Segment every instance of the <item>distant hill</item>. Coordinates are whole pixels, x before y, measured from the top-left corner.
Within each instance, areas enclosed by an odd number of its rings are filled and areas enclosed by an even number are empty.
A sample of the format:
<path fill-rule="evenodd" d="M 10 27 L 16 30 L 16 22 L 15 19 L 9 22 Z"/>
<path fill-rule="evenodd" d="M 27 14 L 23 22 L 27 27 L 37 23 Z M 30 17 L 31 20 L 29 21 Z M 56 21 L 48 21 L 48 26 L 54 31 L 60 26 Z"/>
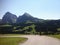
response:
<path fill-rule="evenodd" d="M 18 17 L 18 19 L 16 15 L 9 12 L 6 12 L 2 19 L 0 19 L 0 24 L 3 23 L 12 23 L 10 24 L 15 23 L 42 23 L 40 22 L 44 23 L 48 22 L 53 23 L 51 22 L 55 23 L 59 23 L 60 25 L 60 20 L 47 20 L 36 18 L 27 13 L 25 13 L 21 16 Z"/>
<path fill-rule="evenodd" d="M 8 12 L 3 16 L 2 21 L 2 23 L 16 23 L 17 17 L 17 16 L 9 12 Z"/>
<path fill-rule="evenodd" d="M 25 23 L 28 22 L 26 23 L 32 22 L 30 23 L 35 23 L 43 21 L 43 19 L 39 19 L 34 17 L 27 13 L 22 14 L 24 15 L 18 17 L 17 22 L 18 23 Z"/>

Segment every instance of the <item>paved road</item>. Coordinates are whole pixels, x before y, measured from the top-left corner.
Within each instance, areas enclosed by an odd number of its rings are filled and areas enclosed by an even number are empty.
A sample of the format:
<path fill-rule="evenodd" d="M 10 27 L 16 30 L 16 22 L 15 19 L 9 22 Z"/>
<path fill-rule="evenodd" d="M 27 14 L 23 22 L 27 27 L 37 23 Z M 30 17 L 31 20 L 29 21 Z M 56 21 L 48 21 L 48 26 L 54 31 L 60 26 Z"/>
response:
<path fill-rule="evenodd" d="M 58 39 L 46 36 L 34 35 L 23 35 L 21 36 L 2 36 L 5 37 L 25 37 L 29 39 L 25 42 L 21 44 L 18 45 L 60 45 L 60 40 Z"/>
<path fill-rule="evenodd" d="M 60 45 L 60 40 L 56 39 L 57 38 L 52 38 L 47 36 L 43 36 L 35 35 L 25 35 L 27 36 L 22 36 L 28 38 L 28 39 L 25 43 L 21 44 L 18 45 Z"/>

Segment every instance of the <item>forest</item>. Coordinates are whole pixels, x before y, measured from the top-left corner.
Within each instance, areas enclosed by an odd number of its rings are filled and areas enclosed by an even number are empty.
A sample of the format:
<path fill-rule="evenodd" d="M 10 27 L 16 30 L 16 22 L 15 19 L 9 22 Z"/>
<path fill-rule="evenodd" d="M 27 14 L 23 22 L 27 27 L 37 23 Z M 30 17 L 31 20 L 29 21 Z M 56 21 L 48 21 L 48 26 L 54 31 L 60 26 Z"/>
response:
<path fill-rule="evenodd" d="M 9 24 L 0 24 L 0 33 L 3 34 L 38 34 L 43 35 L 54 34 L 52 35 L 56 34 L 60 34 L 60 23 L 59 22 L 60 20 L 46 20 L 46 21 L 38 23 L 21 23 L 15 24 L 17 23 L 11 24 L 7 23 Z"/>

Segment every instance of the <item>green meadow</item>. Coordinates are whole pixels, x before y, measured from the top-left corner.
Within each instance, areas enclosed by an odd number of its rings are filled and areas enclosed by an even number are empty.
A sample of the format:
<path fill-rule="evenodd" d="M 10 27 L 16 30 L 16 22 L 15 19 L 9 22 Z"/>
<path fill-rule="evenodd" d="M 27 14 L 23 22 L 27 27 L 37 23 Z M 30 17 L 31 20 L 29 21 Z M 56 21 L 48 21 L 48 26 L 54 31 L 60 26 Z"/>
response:
<path fill-rule="evenodd" d="M 22 43 L 26 41 L 27 39 L 28 38 L 18 37 L 0 37 L 0 45 L 19 45 L 17 44 Z"/>

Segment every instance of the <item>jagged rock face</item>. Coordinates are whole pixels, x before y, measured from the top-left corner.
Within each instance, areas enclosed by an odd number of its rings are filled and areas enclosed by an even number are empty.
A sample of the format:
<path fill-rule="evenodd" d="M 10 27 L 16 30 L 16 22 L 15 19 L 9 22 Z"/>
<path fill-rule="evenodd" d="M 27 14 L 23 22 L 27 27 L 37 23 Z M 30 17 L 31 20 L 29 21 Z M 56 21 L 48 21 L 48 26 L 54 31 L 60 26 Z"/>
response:
<path fill-rule="evenodd" d="M 44 19 L 39 19 L 34 17 L 27 13 L 24 13 L 21 17 L 20 15 L 17 19 L 17 16 L 9 12 L 8 12 L 3 16 L 2 21 L 2 23 L 12 23 L 10 24 L 15 23 L 27 23 L 25 22 L 30 23 L 36 23 L 44 21 L 42 20 Z"/>
<path fill-rule="evenodd" d="M 3 16 L 2 21 L 2 23 L 16 23 L 17 17 L 16 15 L 12 14 L 9 12 L 8 12 Z"/>
<path fill-rule="evenodd" d="M 33 23 L 38 22 L 41 21 L 37 18 L 34 18 L 34 17 L 27 13 L 22 14 L 24 15 L 18 17 L 17 22 L 18 23 L 24 23 L 28 21 L 35 22 Z"/>

